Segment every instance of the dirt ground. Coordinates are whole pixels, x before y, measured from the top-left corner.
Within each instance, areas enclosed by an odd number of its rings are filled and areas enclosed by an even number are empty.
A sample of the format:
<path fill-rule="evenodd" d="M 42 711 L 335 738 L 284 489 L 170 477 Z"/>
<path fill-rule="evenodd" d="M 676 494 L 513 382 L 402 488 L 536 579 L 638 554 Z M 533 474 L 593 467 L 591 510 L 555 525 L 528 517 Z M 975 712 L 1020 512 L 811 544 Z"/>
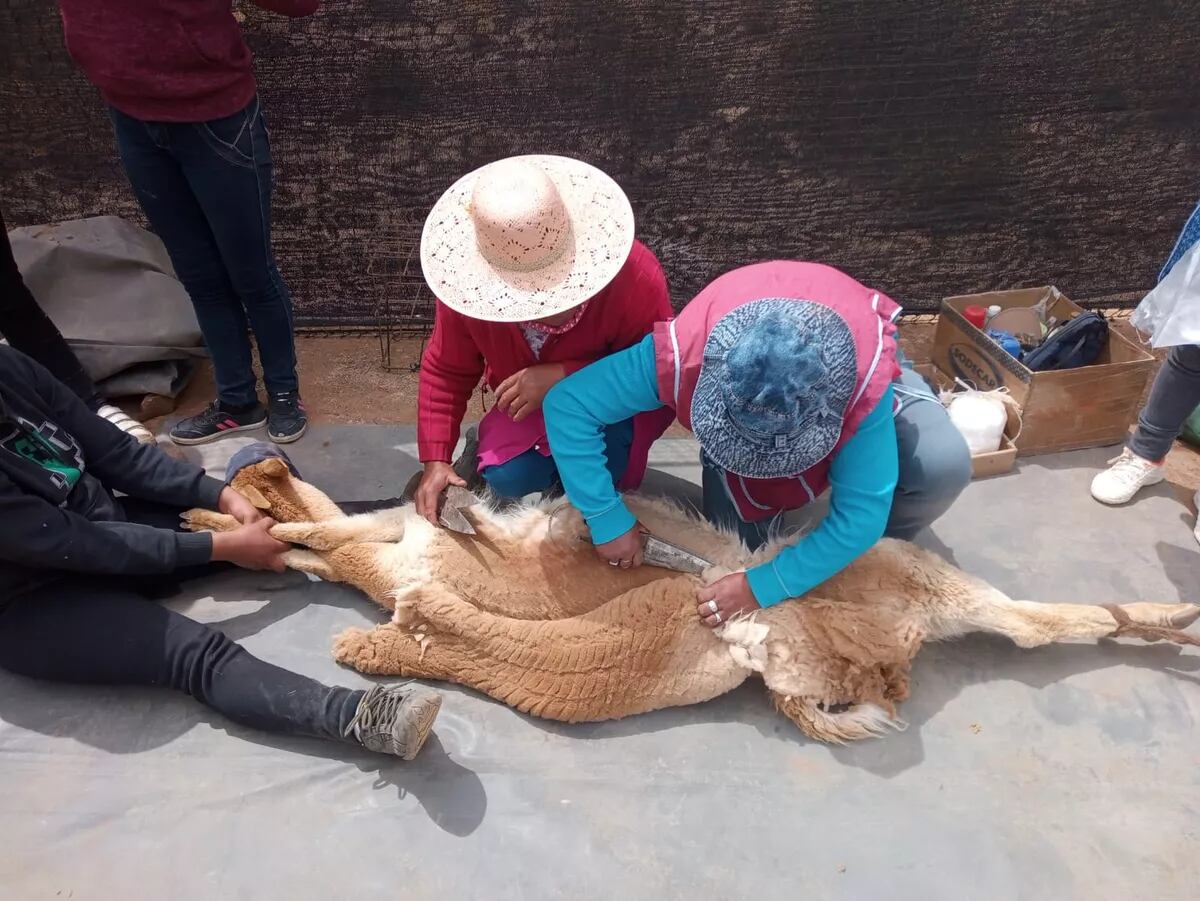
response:
<path fill-rule="evenodd" d="M 392 370 L 384 369 L 380 340 L 374 336 L 317 337 L 300 335 L 297 345 L 304 401 L 313 421 L 326 423 L 399 425 L 415 423 L 418 379 L 415 369 L 419 362 L 422 342 L 418 337 L 394 340 L 391 347 Z M 1190 503 L 1192 495 L 1200 485 L 1200 454 L 1178 442 L 1168 459 L 1168 479 L 1183 499 Z M 213 397 L 214 389 L 211 372 L 207 364 L 202 365 L 180 398 L 174 416 L 198 413 Z M 929 361 L 935 327 L 933 322 L 914 321 L 901 324 L 901 344 L 914 363 Z M 476 418 L 486 410 L 478 393 L 468 408 L 468 418 Z M 1113 326 L 1124 334 L 1133 336 L 1128 322 L 1116 321 Z M 162 416 L 149 421 L 155 428 L 162 424 Z M 677 424 L 668 435 L 685 433 Z"/>

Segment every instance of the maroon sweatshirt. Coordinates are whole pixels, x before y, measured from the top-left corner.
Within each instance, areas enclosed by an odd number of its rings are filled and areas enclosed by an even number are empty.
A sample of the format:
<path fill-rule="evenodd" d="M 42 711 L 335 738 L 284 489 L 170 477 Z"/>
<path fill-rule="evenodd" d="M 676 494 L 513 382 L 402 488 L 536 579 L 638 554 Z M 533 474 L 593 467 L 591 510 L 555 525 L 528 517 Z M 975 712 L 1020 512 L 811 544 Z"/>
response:
<path fill-rule="evenodd" d="M 128 115 L 145 121 L 200 122 L 229 116 L 247 106 L 256 91 L 251 55 L 232 10 L 232 0 L 59 0 L 67 49 L 90 81 L 98 87 L 107 103 Z M 317 10 L 320 0 L 250 0 L 259 7 L 293 17 L 307 16 Z"/>

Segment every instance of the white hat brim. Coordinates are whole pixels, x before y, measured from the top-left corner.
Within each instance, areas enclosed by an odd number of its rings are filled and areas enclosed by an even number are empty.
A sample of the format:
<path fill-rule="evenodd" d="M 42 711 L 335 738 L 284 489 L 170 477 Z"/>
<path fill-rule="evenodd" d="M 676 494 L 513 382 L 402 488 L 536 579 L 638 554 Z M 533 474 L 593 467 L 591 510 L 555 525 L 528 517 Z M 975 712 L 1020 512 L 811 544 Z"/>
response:
<path fill-rule="evenodd" d="M 469 205 L 477 180 L 495 162 L 463 176 L 441 196 L 426 219 L 421 238 L 421 262 L 425 280 L 436 297 L 451 308 L 471 318 L 501 322 L 531 321 L 564 312 L 588 300 L 615 278 L 631 252 L 634 239 L 633 211 L 625 194 L 612 178 L 589 164 L 566 157 L 550 155 L 530 155 L 514 158 L 540 167 L 556 185 L 571 220 L 571 243 L 563 254 L 547 267 L 530 271 L 499 270 L 484 258 L 478 247 Z"/>

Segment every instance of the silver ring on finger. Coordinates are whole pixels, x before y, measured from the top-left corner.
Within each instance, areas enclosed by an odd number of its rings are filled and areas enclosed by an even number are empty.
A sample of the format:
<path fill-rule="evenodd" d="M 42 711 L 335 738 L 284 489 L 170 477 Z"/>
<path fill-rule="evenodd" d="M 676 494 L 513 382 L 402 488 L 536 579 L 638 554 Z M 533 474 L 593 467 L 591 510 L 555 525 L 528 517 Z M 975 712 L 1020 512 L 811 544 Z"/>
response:
<path fill-rule="evenodd" d="M 713 616 L 717 624 L 720 624 L 722 621 L 722 617 L 720 612 L 714 612 Z"/>
<path fill-rule="evenodd" d="M 717 602 L 714 600 L 710 600 L 707 605 L 711 613 L 715 614 L 719 614 L 719 608 Z"/>
<path fill-rule="evenodd" d="M 620 565 L 620 561 L 609 560 L 608 562 L 610 566 L 616 567 Z"/>

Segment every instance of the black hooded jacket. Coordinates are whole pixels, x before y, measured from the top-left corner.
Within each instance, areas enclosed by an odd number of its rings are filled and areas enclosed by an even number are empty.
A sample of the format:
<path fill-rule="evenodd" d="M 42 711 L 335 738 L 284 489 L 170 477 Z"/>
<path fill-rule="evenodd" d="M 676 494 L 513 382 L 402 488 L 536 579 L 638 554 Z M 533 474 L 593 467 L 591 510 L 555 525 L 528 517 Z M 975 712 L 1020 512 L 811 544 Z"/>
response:
<path fill-rule="evenodd" d="M 167 573 L 179 567 L 207 562 L 212 554 L 211 534 L 175 532 L 127 522 L 115 492 L 165 504 L 216 509 L 223 484 L 205 475 L 199 467 L 172 459 L 153 446 L 142 446 L 119 429 L 95 415 L 69 390 L 35 362 L 9 347 L 0 346 L 0 601 L 67 573 L 124 574 L 135 575 Z"/>

